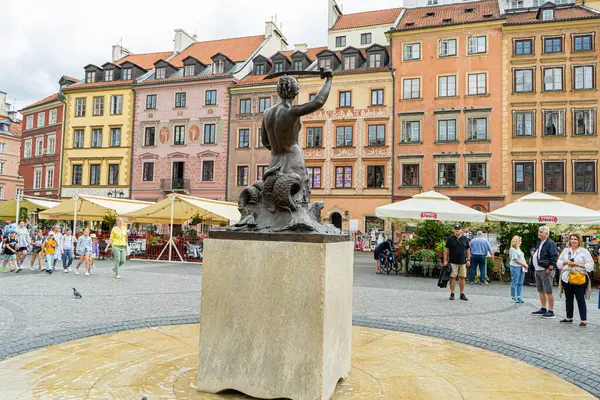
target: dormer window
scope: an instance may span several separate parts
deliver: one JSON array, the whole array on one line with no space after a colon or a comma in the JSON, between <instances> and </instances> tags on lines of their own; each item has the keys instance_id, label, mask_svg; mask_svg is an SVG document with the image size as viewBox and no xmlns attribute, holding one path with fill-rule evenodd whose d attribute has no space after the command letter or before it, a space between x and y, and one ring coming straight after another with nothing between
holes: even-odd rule
<instances>
[{"instance_id":1,"label":"dormer window","mask_svg":"<svg viewBox=\"0 0 600 400\"><path fill-rule=\"evenodd\" d=\"M370 54L369 57L369 68L372 68L381 67L381 53L376 53L374 54Z\"/></svg>"},{"instance_id":2,"label":"dormer window","mask_svg":"<svg viewBox=\"0 0 600 400\"><path fill-rule=\"evenodd\" d=\"M96 73L93 71L89 71L87 72L86 73L86 83L94 83L96 80Z\"/></svg>"},{"instance_id":3,"label":"dormer window","mask_svg":"<svg viewBox=\"0 0 600 400\"><path fill-rule=\"evenodd\" d=\"M224 61L220 60L213 62L212 66L212 70L213 74L223 74L224 72L225 65Z\"/></svg>"},{"instance_id":4,"label":"dormer window","mask_svg":"<svg viewBox=\"0 0 600 400\"><path fill-rule=\"evenodd\" d=\"M347 70L356 69L356 57L354 56L347 56L345 57L344 58L344 69Z\"/></svg>"},{"instance_id":5,"label":"dormer window","mask_svg":"<svg viewBox=\"0 0 600 400\"><path fill-rule=\"evenodd\" d=\"M303 61L299 60L295 60L297 61L294 61L294 70L303 70Z\"/></svg>"},{"instance_id":6,"label":"dormer window","mask_svg":"<svg viewBox=\"0 0 600 400\"><path fill-rule=\"evenodd\" d=\"M545 21L553 20L554 18L554 10L552 9L546 9L542 11L542 19Z\"/></svg>"},{"instance_id":7,"label":"dormer window","mask_svg":"<svg viewBox=\"0 0 600 400\"><path fill-rule=\"evenodd\" d=\"M190 76L194 76L195 74L195 66L193 65L185 65L184 68L184 76L188 77Z\"/></svg>"},{"instance_id":8,"label":"dormer window","mask_svg":"<svg viewBox=\"0 0 600 400\"><path fill-rule=\"evenodd\" d=\"M110 69L111 70L105 70L104 73L104 80L107 81L113 81L114 79L114 70Z\"/></svg>"},{"instance_id":9,"label":"dormer window","mask_svg":"<svg viewBox=\"0 0 600 400\"><path fill-rule=\"evenodd\" d=\"M332 62L331 58L327 58L323 59L320 59L319 62L319 67L327 69L327 68L331 69L332 63Z\"/></svg>"},{"instance_id":10,"label":"dormer window","mask_svg":"<svg viewBox=\"0 0 600 400\"><path fill-rule=\"evenodd\" d=\"M274 65L274 73L283 72L283 62L275 62Z\"/></svg>"},{"instance_id":11,"label":"dormer window","mask_svg":"<svg viewBox=\"0 0 600 400\"><path fill-rule=\"evenodd\" d=\"M255 74L258 75L263 75L266 73L265 68L265 64L257 64L255 67Z\"/></svg>"},{"instance_id":12,"label":"dormer window","mask_svg":"<svg viewBox=\"0 0 600 400\"><path fill-rule=\"evenodd\" d=\"M125 80L131 80L132 78L132 69L130 68L126 68L122 70L122 79Z\"/></svg>"},{"instance_id":13,"label":"dormer window","mask_svg":"<svg viewBox=\"0 0 600 400\"><path fill-rule=\"evenodd\" d=\"M155 73L155 79L165 79L166 77L166 67L159 67L161 68L156 68Z\"/></svg>"}]
</instances>

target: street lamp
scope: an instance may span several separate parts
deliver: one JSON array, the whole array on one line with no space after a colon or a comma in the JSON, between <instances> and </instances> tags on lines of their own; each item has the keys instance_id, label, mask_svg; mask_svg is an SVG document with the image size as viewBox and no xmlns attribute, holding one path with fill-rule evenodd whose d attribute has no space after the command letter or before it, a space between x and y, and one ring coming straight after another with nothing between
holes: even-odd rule
<instances>
[{"instance_id":1,"label":"street lamp","mask_svg":"<svg viewBox=\"0 0 600 400\"><path fill-rule=\"evenodd\" d=\"M122 190L116 189L112 189L114 190L109 190L107 195L111 198L120 198L122 199L125 195L125 194Z\"/></svg>"}]
</instances>

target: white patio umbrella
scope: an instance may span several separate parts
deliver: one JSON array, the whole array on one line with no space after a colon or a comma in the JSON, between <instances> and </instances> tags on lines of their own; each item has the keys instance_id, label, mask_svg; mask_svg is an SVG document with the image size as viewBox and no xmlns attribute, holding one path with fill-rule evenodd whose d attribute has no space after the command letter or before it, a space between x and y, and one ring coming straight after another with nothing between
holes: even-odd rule
<instances>
[{"instance_id":1,"label":"white patio umbrella","mask_svg":"<svg viewBox=\"0 0 600 400\"><path fill-rule=\"evenodd\" d=\"M376 217L387 219L408 220L428 220L449 221L472 222L485 222L485 214L481 212L451 200L449 197L434 191L428 191L411 197L412 198L376 208Z\"/></svg>"},{"instance_id":2,"label":"white patio umbrella","mask_svg":"<svg viewBox=\"0 0 600 400\"><path fill-rule=\"evenodd\" d=\"M596 224L600 224L600 212L566 202L560 198L543 193L538 192L534 192L515 201L501 208L487 214L489 221L500 221L520 223L562 224L581 224L585 225Z\"/></svg>"}]
</instances>

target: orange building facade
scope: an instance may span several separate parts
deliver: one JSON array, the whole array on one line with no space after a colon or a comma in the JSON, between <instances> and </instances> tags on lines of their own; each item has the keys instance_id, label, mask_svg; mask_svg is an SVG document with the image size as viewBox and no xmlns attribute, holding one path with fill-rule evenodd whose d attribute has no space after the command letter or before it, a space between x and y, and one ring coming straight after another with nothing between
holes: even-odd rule
<instances>
[{"instance_id":1,"label":"orange building facade","mask_svg":"<svg viewBox=\"0 0 600 400\"><path fill-rule=\"evenodd\" d=\"M396 132L395 153L395 184L394 201L399 201L423 191L436 190L466 205L487 212L505 204L502 189L502 155L500 151L502 140L502 65L499 61L502 53L502 18L495 0L470 3L408 9L398 24L390 33L392 52L392 66L395 71Z\"/></svg>"},{"instance_id":2,"label":"orange building facade","mask_svg":"<svg viewBox=\"0 0 600 400\"><path fill-rule=\"evenodd\" d=\"M550 4L541 7L539 11L507 14L504 30L502 63L505 67L502 81L505 99L502 156L506 161L503 166L503 190L507 195L507 201L513 201L525 194L535 191L540 191L558 196L566 201L594 209L600 209L598 194L598 159L600 144L598 133L598 78L600 15L582 7L570 5L560 6Z\"/></svg>"}]
</instances>

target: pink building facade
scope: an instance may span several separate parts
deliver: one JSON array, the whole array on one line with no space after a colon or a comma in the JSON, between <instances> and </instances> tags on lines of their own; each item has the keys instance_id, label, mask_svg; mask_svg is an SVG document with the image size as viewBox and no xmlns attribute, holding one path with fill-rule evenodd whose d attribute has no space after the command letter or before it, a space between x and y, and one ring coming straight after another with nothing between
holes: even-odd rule
<instances>
[{"instance_id":1,"label":"pink building facade","mask_svg":"<svg viewBox=\"0 0 600 400\"><path fill-rule=\"evenodd\" d=\"M132 184L132 199L155 201L172 192L219 200L225 200L229 106L227 87L234 82L232 77L227 77L166 84L145 84L134 88L136 94L135 99Z\"/></svg>"}]
</instances>

